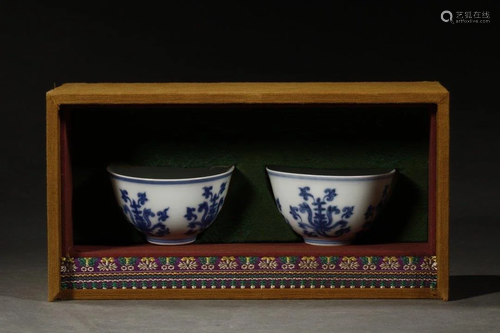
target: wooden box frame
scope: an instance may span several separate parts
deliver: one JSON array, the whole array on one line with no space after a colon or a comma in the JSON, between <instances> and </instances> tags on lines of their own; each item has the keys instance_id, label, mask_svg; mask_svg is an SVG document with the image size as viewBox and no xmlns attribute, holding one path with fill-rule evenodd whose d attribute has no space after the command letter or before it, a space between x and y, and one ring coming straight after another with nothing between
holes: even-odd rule
<instances>
[{"instance_id":1,"label":"wooden box frame","mask_svg":"<svg viewBox=\"0 0 500 333\"><path fill-rule=\"evenodd\" d=\"M58 299L310 299L333 298L439 298L447 301L449 288L448 273L449 170L449 93L439 82L361 82L357 83L133 83L87 84L83 83L65 84L48 92L46 100L47 161L48 277L48 297L50 301ZM65 169L64 138L62 134L65 130L60 107L75 105L184 105L247 104L251 105L266 104L300 105L331 104L369 105L384 104L429 104L435 109L431 127L430 174L429 198L434 202L429 209L435 224L430 231L433 253L427 257L429 274L433 274L434 283L429 287L418 288L402 285L397 287L390 285L371 288L356 284L326 287L315 283L277 286L272 285L250 286L220 285L216 287L199 286L193 282L189 285L181 284L163 288L156 284L121 288L97 288L83 282L83 288L65 289L62 285L62 270L72 266L67 264L74 259L67 255L64 242L65 226L71 218L64 210L64 196L68 194L67 170ZM257 244L230 244L210 245L210 254L220 259L229 254L260 256L272 253L275 257L293 255L304 258L326 258L324 249L286 244L266 246ZM172 249L173 255L197 258L207 251L206 245L193 245ZM362 252L368 249L351 247L344 255L358 256L383 255L389 251L382 245L370 247L370 253ZM114 248L112 252L140 256L149 251L148 255L157 256L162 255L162 251L146 247L146 250L136 249ZM389 250L390 254L399 258L408 258L403 244ZM105 248L96 254L102 258L109 254ZM81 255L94 256L90 247ZM418 250L410 255L420 255Z\"/></svg>"}]
</instances>

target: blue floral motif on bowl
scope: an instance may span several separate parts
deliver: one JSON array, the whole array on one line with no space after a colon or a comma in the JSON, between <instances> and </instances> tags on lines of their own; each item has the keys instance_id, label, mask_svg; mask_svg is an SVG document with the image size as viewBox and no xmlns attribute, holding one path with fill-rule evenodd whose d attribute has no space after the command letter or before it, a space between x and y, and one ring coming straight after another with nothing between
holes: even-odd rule
<instances>
[{"instance_id":1,"label":"blue floral motif on bowl","mask_svg":"<svg viewBox=\"0 0 500 333\"><path fill-rule=\"evenodd\" d=\"M157 212L156 214L144 206L148 200L147 197L146 192L142 192L137 193L137 199L131 199L129 196L128 191L120 189L121 197L124 203L122 207L124 213L129 219L135 227L143 233L161 237L169 234L169 230L164 223L169 217L167 214L169 207ZM149 219L156 216L158 217L158 222L154 223Z\"/></svg>"},{"instance_id":2,"label":"blue floral motif on bowl","mask_svg":"<svg viewBox=\"0 0 500 333\"><path fill-rule=\"evenodd\" d=\"M328 188L324 190L325 195L322 197L314 197L310 192L310 187L299 187L299 196L303 198L303 202L296 206L290 206L290 213L297 222L302 231L303 235L307 237L322 237L335 238L351 231L348 220L353 215L354 206L344 206L341 211L336 205L328 205L328 202L332 202L337 195L336 190L332 188ZM342 213L339 220L335 221L335 216ZM311 198L311 203L308 202Z\"/></svg>"},{"instance_id":3,"label":"blue floral motif on bowl","mask_svg":"<svg viewBox=\"0 0 500 333\"><path fill-rule=\"evenodd\" d=\"M185 234L192 234L200 232L206 229L216 218L218 214L221 209L224 202L224 198L222 195L225 190L227 182L223 182L220 186L218 193L213 194L213 186L203 187L203 192L202 196L209 200L207 200L199 204L198 207L197 212L202 214L199 219L197 214L195 214L196 208L192 207L187 207L186 212L185 218L189 221L188 228L191 228Z\"/></svg>"}]
</instances>

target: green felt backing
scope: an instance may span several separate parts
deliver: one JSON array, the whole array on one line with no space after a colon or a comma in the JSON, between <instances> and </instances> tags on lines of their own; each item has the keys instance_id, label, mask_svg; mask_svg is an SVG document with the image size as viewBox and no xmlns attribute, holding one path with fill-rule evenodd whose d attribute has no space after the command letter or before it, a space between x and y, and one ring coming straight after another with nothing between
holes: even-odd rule
<instances>
[{"instance_id":1,"label":"green felt backing","mask_svg":"<svg viewBox=\"0 0 500 333\"><path fill-rule=\"evenodd\" d=\"M364 107L344 106L232 106L177 107L116 107L112 108L86 107L73 107L69 109L72 120L70 143L73 171L73 220L74 240L76 244L127 244L144 242L144 237L123 219L113 194L105 167L111 162L156 166L189 167L204 167L224 165L236 165L224 206L215 223L198 237L197 243L263 242L298 242L302 239L288 227L277 210L265 169L265 165L338 169L397 168L399 173L391 200L371 232L359 242L427 242L428 220L428 206L429 106L368 106Z\"/></svg>"}]
</instances>

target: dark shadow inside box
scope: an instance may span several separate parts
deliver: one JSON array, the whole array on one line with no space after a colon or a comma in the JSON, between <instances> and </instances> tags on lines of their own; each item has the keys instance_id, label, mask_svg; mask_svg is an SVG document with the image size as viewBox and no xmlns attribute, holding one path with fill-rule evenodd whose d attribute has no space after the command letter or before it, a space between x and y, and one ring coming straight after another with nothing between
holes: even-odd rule
<instances>
[{"instance_id":1,"label":"dark shadow inside box","mask_svg":"<svg viewBox=\"0 0 500 333\"><path fill-rule=\"evenodd\" d=\"M207 105L203 106L119 106L111 107L89 106L73 106L63 108L71 114L70 151L73 175L72 223L74 243L83 245L102 244L141 244L146 239L124 219L114 197L106 168L109 163L123 163L152 166L201 167L228 165L236 166L223 209L212 226L199 235L197 243L302 242L301 238L288 227L276 208L264 166L271 164L305 168L354 169L396 168L399 173L391 199L371 231L359 239L359 243L383 243L428 242L428 218L430 110L429 105L407 106L402 105L352 106L289 106Z\"/></svg>"}]
</instances>

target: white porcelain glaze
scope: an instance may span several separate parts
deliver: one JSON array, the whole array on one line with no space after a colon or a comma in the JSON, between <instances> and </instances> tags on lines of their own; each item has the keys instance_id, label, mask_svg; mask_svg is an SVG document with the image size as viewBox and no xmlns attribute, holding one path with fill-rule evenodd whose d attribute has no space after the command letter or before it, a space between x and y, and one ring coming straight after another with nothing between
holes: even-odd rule
<instances>
[{"instance_id":1,"label":"white porcelain glaze","mask_svg":"<svg viewBox=\"0 0 500 333\"><path fill-rule=\"evenodd\" d=\"M305 242L312 245L321 245L325 246L350 244L358 233L367 231L388 199L391 186L396 170L379 171L375 173L371 171L358 171L350 172L307 169L308 170L268 166L266 170L270 180L276 204L280 212L286 221L294 231L303 237Z\"/></svg>"},{"instance_id":2,"label":"white porcelain glaze","mask_svg":"<svg viewBox=\"0 0 500 333\"><path fill-rule=\"evenodd\" d=\"M178 245L191 243L195 241L198 234L210 226L215 220L224 203L227 193L234 166L219 169L207 176L203 176L204 172L193 172L193 168L184 170L176 169L172 172L167 168L158 169L154 168L136 167L124 168L120 166L113 165L108 167L108 171L117 201L128 221L145 234L148 242L160 245ZM149 173L152 178L147 178Z\"/></svg>"}]
</instances>

